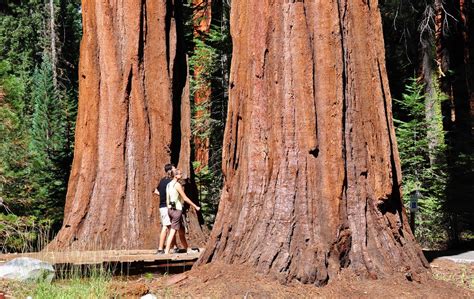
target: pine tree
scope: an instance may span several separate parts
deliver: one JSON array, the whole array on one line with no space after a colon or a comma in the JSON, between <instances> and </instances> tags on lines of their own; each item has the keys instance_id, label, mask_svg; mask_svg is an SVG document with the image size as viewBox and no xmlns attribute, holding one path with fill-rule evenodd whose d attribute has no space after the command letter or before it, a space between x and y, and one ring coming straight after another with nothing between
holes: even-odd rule
<instances>
[{"instance_id":1,"label":"pine tree","mask_svg":"<svg viewBox=\"0 0 474 299\"><path fill-rule=\"evenodd\" d=\"M1 6L0 17L0 42L3 46L0 50L0 58L2 62L0 69L1 110L6 120L2 126L2 145L0 151L1 168L0 197L9 205L10 211L18 215L36 215L41 219L51 218L58 227L62 219L62 211L64 203L64 195L72 157L75 116L77 109L77 73L78 51L81 32L81 19L80 2L73 0L53 0L48 2L40 0L11 1ZM51 59L55 56L56 76L52 76ZM56 88L51 89L52 77L56 77Z\"/></svg>"},{"instance_id":2,"label":"pine tree","mask_svg":"<svg viewBox=\"0 0 474 299\"><path fill-rule=\"evenodd\" d=\"M34 103L31 124L31 129L30 133L31 139L29 148L31 161L30 172L30 178L35 196L35 203L36 211L40 211L47 217L55 220L57 225L62 219L62 212L67 182L63 167L63 162L67 157L68 153L65 147L65 128L64 113L52 80L53 73L52 66L48 58L44 57L43 63L35 71L33 75L33 89L32 98Z\"/></svg>"},{"instance_id":3,"label":"pine tree","mask_svg":"<svg viewBox=\"0 0 474 299\"><path fill-rule=\"evenodd\" d=\"M15 202L20 210L28 193L28 182L25 167L27 164L27 125L25 119L24 109L25 105L23 99L25 92L25 82L13 74L12 67L9 61L5 60L0 63L0 86L1 90L0 107L0 116L2 120L0 124L0 196L6 203ZM17 210L12 207L13 210Z\"/></svg>"},{"instance_id":4,"label":"pine tree","mask_svg":"<svg viewBox=\"0 0 474 299\"><path fill-rule=\"evenodd\" d=\"M210 28L205 34L205 38L200 35L192 34L193 30L191 25L195 17L193 16L203 14L199 12L203 7L188 5L188 33L187 38L191 80L191 94L193 106L192 131L194 141L199 140L205 140L209 143L207 163L203 164L196 156L193 165L196 172L195 178L204 215L208 224L213 223L217 210L223 180L221 167L222 157L222 146L227 109L230 63L232 45L230 35L229 19L230 7L228 1L218 0L220 1L212 1L212 19ZM207 101L196 101L196 98L202 97L201 92L210 90Z\"/></svg>"},{"instance_id":5,"label":"pine tree","mask_svg":"<svg viewBox=\"0 0 474 299\"><path fill-rule=\"evenodd\" d=\"M408 205L410 194L419 190L422 196L419 203L420 210L417 214L416 235L419 242L426 246L436 246L447 241L446 210L446 186L447 182L446 163L438 158L435 163L431 160L432 156L442 157L445 153L446 147L443 143L434 148L429 147L431 136L439 131L429 133L434 127L429 125L431 120L425 118L425 100L427 96L423 84L419 83L416 78L412 78L406 86L406 92L401 100L394 100L399 109L405 113L404 119L395 120L397 137L403 174L403 191L405 204ZM437 99L443 98L438 94Z\"/></svg>"}]
</instances>

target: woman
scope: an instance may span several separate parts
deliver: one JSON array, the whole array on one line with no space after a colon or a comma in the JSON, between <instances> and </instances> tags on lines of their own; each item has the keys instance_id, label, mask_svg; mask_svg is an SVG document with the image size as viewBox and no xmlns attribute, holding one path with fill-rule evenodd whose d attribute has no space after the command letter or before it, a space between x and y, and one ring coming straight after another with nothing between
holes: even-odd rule
<instances>
[{"instance_id":1,"label":"woman","mask_svg":"<svg viewBox=\"0 0 474 299\"><path fill-rule=\"evenodd\" d=\"M167 239L165 254L169 253L171 245L177 230L181 242L184 247L188 252L188 245L185 236L184 230L179 229L183 226L182 217L184 202L186 202L193 207L198 211L200 210L200 207L194 204L186 195L179 181L182 176L181 171L178 169L171 170L172 181L167 185L166 192L166 200L168 209L168 213L171 221L171 229Z\"/></svg>"}]
</instances>

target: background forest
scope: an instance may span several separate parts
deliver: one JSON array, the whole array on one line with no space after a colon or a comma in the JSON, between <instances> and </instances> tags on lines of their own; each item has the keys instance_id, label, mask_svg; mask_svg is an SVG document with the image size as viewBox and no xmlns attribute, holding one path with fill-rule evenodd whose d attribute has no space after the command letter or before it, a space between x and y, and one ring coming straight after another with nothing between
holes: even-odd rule
<instances>
[{"instance_id":1,"label":"background forest","mask_svg":"<svg viewBox=\"0 0 474 299\"><path fill-rule=\"evenodd\" d=\"M473 161L472 144L472 118L474 109L473 50L471 33L474 10L471 4L462 0L433 0L419 1L397 0L380 0L384 28L387 68L393 100L393 108L404 181L404 199L408 208L410 196L419 197L419 210L416 216L416 238L425 247L455 246L474 240L474 206L472 202ZM0 245L3 251L21 251L41 248L61 227L65 195L74 149L74 132L77 104L79 46L82 32L80 0L29 0L17 1L1 0L0 5L0 116ZM222 144L227 108L229 77L232 48L229 25L230 0L208 0L206 5L195 5L202 2L188 0L184 6L186 48L190 67L190 90L193 116L192 120L194 175L206 223L211 227L217 210L222 183L221 164Z\"/></svg>"}]
</instances>

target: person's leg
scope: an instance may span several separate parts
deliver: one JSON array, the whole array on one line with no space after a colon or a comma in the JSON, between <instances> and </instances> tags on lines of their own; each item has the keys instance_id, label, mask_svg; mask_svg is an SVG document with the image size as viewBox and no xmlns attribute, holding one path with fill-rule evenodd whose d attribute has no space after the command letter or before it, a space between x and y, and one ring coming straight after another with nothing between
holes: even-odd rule
<instances>
[{"instance_id":1,"label":"person's leg","mask_svg":"<svg viewBox=\"0 0 474 299\"><path fill-rule=\"evenodd\" d=\"M186 249L187 251L188 245L188 244L185 237L185 230L183 226L181 226L178 232L178 235L181 242L184 247L184 249Z\"/></svg>"},{"instance_id":2,"label":"person's leg","mask_svg":"<svg viewBox=\"0 0 474 299\"><path fill-rule=\"evenodd\" d=\"M168 231L170 226L163 225L162 228L160 236L159 245L158 250L163 250L163 249L165 242Z\"/></svg>"},{"instance_id":3,"label":"person's leg","mask_svg":"<svg viewBox=\"0 0 474 299\"><path fill-rule=\"evenodd\" d=\"M171 227L170 232L168 236L165 252L165 254L168 254L170 250L171 246L171 244L175 235L176 231L176 230L172 228Z\"/></svg>"},{"instance_id":4,"label":"person's leg","mask_svg":"<svg viewBox=\"0 0 474 299\"><path fill-rule=\"evenodd\" d=\"M171 246L171 248L177 248L176 236L175 236L172 241Z\"/></svg>"},{"instance_id":5,"label":"person's leg","mask_svg":"<svg viewBox=\"0 0 474 299\"><path fill-rule=\"evenodd\" d=\"M176 245L176 240L175 236L176 232L180 228L179 221L180 211L178 211L174 209L168 209L168 212L170 220L170 233L167 240L167 248L166 252L169 253L171 247ZM171 231L172 232L174 233L172 235Z\"/></svg>"},{"instance_id":6,"label":"person's leg","mask_svg":"<svg viewBox=\"0 0 474 299\"><path fill-rule=\"evenodd\" d=\"M160 214L160 218L162 225L162 229L160 235L158 250L158 253L162 250L165 244L166 236L171 226L171 221L169 215L168 208L164 207L159 209Z\"/></svg>"}]
</instances>

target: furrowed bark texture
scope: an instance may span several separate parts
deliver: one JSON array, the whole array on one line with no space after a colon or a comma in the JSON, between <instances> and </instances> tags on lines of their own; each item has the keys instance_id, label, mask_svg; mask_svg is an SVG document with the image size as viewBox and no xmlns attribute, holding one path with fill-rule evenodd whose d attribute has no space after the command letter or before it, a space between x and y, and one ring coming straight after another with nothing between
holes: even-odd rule
<instances>
[{"instance_id":1,"label":"furrowed bark texture","mask_svg":"<svg viewBox=\"0 0 474 299\"><path fill-rule=\"evenodd\" d=\"M48 250L93 249L118 249L157 248L160 227L158 198L153 196L153 191L159 179L163 174L163 165L171 161L178 164L190 175L190 125L189 94L185 91L187 74L186 60L179 35L180 26L179 1L155 1L135 0L114 2L102 0L82 0L83 24L83 39L81 44L79 102L74 159L68 189L63 226L55 240L48 246Z\"/></svg>"},{"instance_id":2,"label":"furrowed bark texture","mask_svg":"<svg viewBox=\"0 0 474 299\"><path fill-rule=\"evenodd\" d=\"M349 267L362 275L380 277L397 271L424 272L428 265L410 230L400 196L401 172L392 120L391 101L386 74L381 22L377 1L257 1L232 1L231 24L234 48L231 71L230 98L224 144L223 163L225 183L216 221L206 250L197 265L210 262L245 263L255 267L257 271L274 275L283 281L298 280L305 283L324 284L344 268Z\"/></svg>"}]
</instances>

